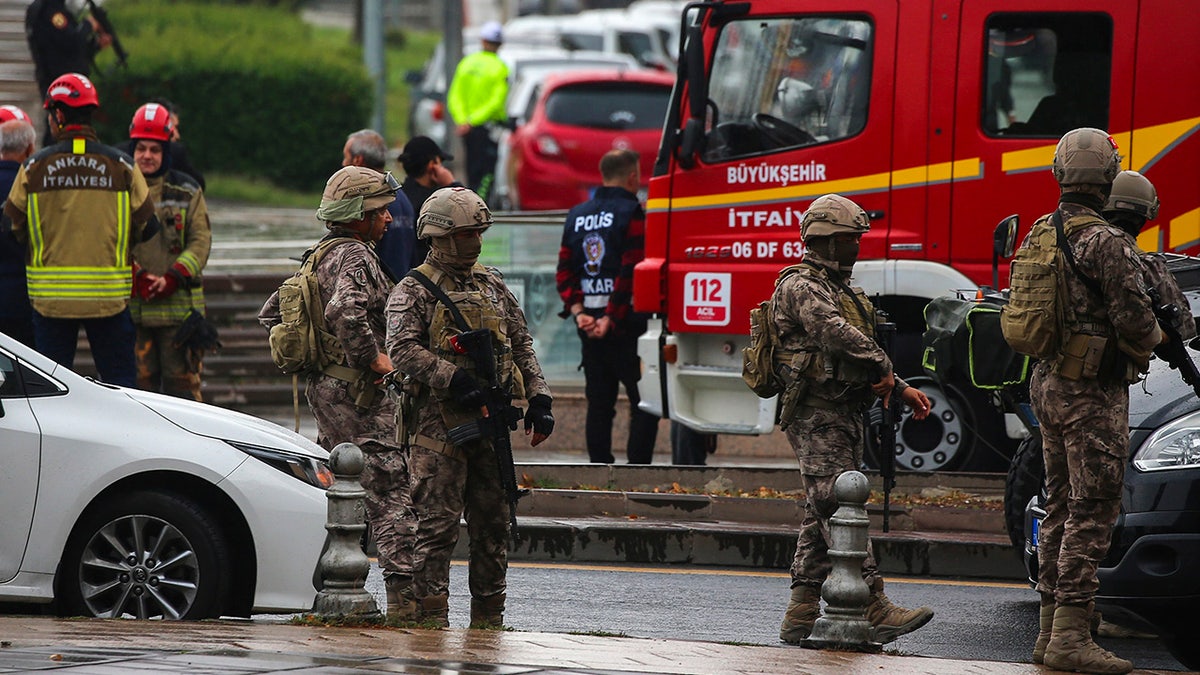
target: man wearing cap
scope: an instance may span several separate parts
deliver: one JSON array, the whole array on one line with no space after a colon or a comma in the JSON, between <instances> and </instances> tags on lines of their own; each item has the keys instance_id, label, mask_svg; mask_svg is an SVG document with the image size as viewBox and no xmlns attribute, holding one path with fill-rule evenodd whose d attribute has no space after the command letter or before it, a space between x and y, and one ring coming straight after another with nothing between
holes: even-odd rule
<instances>
[{"instance_id":1,"label":"man wearing cap","mask_svg":"<svg viewBox=\"0 0 1200 675\"><path fill-rule=\"evenodd\" d=\"M401 278L420 261L413 262L417 245L415 233L415 211L407 196L397 191L395 199L387 208L393 218L376 247L376 251L387 272L396 280ZM342 166L363 166L385 174L387 157L387 145L382 135L371 129L363 129L350 134L344 144Z\"/></svg>"},{"instance_id":2,"label":"man wearing cap","mask_svg":"<svg viewBox=\"0 0 1200 675\"><path fill-rule=\"evenodd\" d=\"M508 120L505 104L508 92L508 66L496 53L503 40L500 23L492 21L484 24L481 29L482 50L463 58L458 65L447 95L447 109L456 124L456 133L462 137L466 154L468 186L486 201L490 198L498 154L498 135L500 126Z\"/></svg>"},{"instance_id":3,"label":"man wearing cap","mask_svg":"<svg viewBox=\"0 0 1200 675\"><path fill-rule=\"evenodd\" d=\"M34 348L32 312L27 290L25 266L25 246L18 243L6 223L0 226L0 331ZM6 196L11 189L21 164L35 151L36 132L27 114L15 105L0 106L0 191Z\"/></svg>"},{"instance_id":4,"label":"man wearing cap","mask_svg":"<svg viewBox=\"0 0 1200 675\"><path fill-rule=\"evenodd\" d=\"M426 136L415 136L406 143L397 159L404 169L406 177L401 189L408 198L415 212L419 213L423 204L435 191L444 187L462 186L442 161L453 161L453 156L441 149L436 142ZM411 266L415 267L424 262L429 250L428 240L418 239L413 254Z\"/></svg>"},{"instance_id":5,"label":"man wearing cap","mask_svg":"<svg viewBox=\"0 0 1200 675\"><path fill-rule=\"evenodd\" d=\"M132 288L132 247L154 235L159 229L146 181L127 154L99 142L90 121L100 102L92 81L81 74L69 73L56 79L47 90L44 106L57 143L40 150L21 166L4 207L16 239L27 246L26 275L32 309L37 351L69 368L73 367L80 325L84 326L97 371L104 382L132 388L136 386L135 329L128 306Z\"/></svg>"},{"instance_id":6,"label":"man wearing cap","mask_svg":"<svg viewBox=\"0 0 1200 675\"><path fill-rule=\"evenodd\" d=\"M392 218L387 208L399 187L393 177L365 167L347 166L333 174L326 185L316 214L330 232L303 256L316 256L315 271L326 330L334 335L344 357L321 372L308 375L306 396L317 423L318 443L328 450L347 441L363 449L365 465L361 480L366 492L367 518L374 536L385 581L389 619L408 620L416 616L416 605L411 599L411 512L408 500L408 474L406 453L395 443L395 403L378 388L384 377L394 369L384 346L385 333L384 310L393 282L383 269L373 246L383 235ZM259 322L268 329L281 322L279 292L269 298L259 314Z\"/></svg>"}]
</instances>

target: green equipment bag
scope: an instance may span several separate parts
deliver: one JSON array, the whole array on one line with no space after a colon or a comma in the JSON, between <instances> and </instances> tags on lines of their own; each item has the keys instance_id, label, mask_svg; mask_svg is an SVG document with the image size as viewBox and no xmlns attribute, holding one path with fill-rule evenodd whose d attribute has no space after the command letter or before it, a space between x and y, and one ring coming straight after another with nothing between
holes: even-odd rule
<instances>
[{"instance_id":1,"label":"green equipment bag","mask_svg":"<svg viewBox=\"0 0 1200 675\"><path fill-rule=\"evenodd\" d=\"M319 372L329 365L342 363L344 352L337 338L325 329L324 316L315 269L321 258L337 244L359 241L345 236L322 241L307 253L299 271L282 283L278 291L281 322L270 329L269 344L273 361L282 372L289 374Z\"/></svg>"},{"instance_id":2,"label":"green equipment bag","mask_svg":"<svg viewBox=\"0 0 1200 675\"><path fill-rule=\"evenodd\" d=\"M966 381L974 388L988 390L1000 389L1023 383L1029 375L1030 357L1016 352L1008 345L1000 327L1001 306L992 303L964 299L956 296L944 296L933 299L925 308L926 329L922 337L923 347L923 367L942 381L952 383Z\"/></svg>"},{"instance_id":3,"label":"green equipment bag","mask_svg":"<svg viewBox=\"0 0 1200 675\"><path fill-rule=\"evenodd\" d=\"M1025 243L1017 252L1010 265L1010 290L1008 304L1001 309L1000 326L1006 342L1016 352L1038 359L1055 358L1062 344L1064 328L1063 310L1059 302L1061 277L1064 262L1062 253L1058 245L1058 234L1052 220L1062 218L1056 210L1053 218L1043 218L1035 223Z\"/></svg>"}]
</instances>

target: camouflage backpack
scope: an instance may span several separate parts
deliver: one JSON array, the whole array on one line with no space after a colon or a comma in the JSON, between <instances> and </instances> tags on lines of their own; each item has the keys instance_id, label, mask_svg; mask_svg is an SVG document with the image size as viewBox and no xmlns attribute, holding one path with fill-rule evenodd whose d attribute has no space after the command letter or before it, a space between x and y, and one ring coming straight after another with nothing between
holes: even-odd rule
<instances>
[{"instance_id":1,"label":"camouflage backpack","mask_svg":"<svg viewBox=\"0 0 1200 675\"><path fill-rule=\"evenodd\" d=\"M788 384L781 375L777 364L784 362L784 357L790 360L790 355L785 355L780 345L780 337L776 328L774 310L770 299L763 301L750 312L750 345L742 350L743 361L742 374L743 379L752 391L761 398L769 398L783 392ZM799 265L788 267L782 270L776 282L776 286L788 276L799 271Z\"/></svg>"},{"instance_id":2,"label":"camouflage backpack","mask_svg":"<svg viewBox=\"0 0 1200 675\"><path fill-rule=\"evenodd\" d=\"M1066 336L1063 300L1066 292L1063 274L1066 268L1076 274L1090 289L1099 292L1095 281L1077 271L1067 235L1078 228L1101 222L1097 218L1073 217L1064 225L1061 213L1057 210L1048 217L1044 217L1035 223L1023 246L1018 250L1011 264L1009 300L1000 313L1000 327L1006 341L1016 352L1040 359L1057 358Z\"/></svg>"},{"instance_id":3,"label":"camouflage backpack","mask_svg":"<svg viewBox=\"0 0 1200 675\"><path fill-rule=\"evenodd\" d=\"M282 372L290 374L322 371L328 365L341 363L345 353L337 338L325 329L324 312L317 281L316 268L321 258L330 250L341 243L359 241L348 237L337 237L322 241L307 253L299 271L283 282L278 291L281 322L270 329L269 338L272 359Z\"/></svg>"}]
</instances>

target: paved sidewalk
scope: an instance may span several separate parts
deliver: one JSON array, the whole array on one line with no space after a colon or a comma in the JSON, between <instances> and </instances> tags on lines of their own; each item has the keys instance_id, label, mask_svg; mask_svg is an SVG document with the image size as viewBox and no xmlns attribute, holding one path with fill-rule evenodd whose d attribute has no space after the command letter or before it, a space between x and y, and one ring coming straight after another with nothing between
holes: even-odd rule
<instances>
[{"instance_id":1,"label":"paved sidewalk","mask_svg":"<svg viewBox=\"0 0 1200 675\"><path fill-rule=\"evenodd\" d=\"M343 673L368 672L512 675L526 673L683 673L687 674L810 673L815 675L855 673L957 675L983 674L1012 675L1049 672L1030 664L939 659L888 653L874 655L787 647L730 645L700 642L503 631L334 628L300 626L260 621L152 622L89 619L65 620L36 617L0 617L0 673L57 670L89 674L142 673Z\"/></svg>"}]
</instances>

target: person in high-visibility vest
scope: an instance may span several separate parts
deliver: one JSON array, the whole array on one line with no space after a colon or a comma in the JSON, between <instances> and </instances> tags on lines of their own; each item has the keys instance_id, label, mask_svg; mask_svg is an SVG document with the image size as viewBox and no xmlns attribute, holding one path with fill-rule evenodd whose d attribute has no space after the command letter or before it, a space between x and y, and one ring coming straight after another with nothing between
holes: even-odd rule
<instances>
[{"instance_id":1,"label":"person in high-visibility vest","mask_svg":"<svg viewBox=\"0 0 1200 675\"><path fill-rule=\"evenodd\" d=\"M498 139L501 125L507 123L508 65L496 54L504 38L500 24L493 21L483 25L481 29L482 50L464 57L459 63L447 94L447 109L456 124L456 132L463 140L466 157L468 187L486 201L490 198L498 155Z\"/></svg>"},{"instance_id":2,"label":"person in high-visibility vest","mask_svg":"<svg viewBox=\"0 0 1200 675\"><path fill-rule=\"evenodd\" d=\"M21 166L3 210L11 220L13 235L27 247L27 284L34 315L34 335L37 351L65 366L73 368L79 327L84 327L100 379L108 383L131 387L136 386L135 331L128 307L132 286L132 247L157 232L154 210L145 179L127 154L99 142L90 122L100 100L90 79L75 72L56 78L47 91L44 106L57 143L40 150Z\"/></svg>"}]
</instances>

